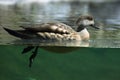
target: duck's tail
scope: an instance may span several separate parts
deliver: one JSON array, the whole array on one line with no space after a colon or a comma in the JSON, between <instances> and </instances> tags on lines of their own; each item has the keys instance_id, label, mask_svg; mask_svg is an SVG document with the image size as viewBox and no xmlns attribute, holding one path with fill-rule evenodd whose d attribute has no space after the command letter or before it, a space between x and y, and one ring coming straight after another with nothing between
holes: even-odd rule
<instances>
[{"instance_id":1,"label":"duck's tail","mask_svg":"<svg viewBox=\"0 0 120 80\"><path fill-rule=\"evenodd\" d=\"M25 32L23 31L13 30L3 27L5 31L7 31L9 34L19 38L25 39L32 38L28 35L23 33Z\"/></svg>"}]
</instances>

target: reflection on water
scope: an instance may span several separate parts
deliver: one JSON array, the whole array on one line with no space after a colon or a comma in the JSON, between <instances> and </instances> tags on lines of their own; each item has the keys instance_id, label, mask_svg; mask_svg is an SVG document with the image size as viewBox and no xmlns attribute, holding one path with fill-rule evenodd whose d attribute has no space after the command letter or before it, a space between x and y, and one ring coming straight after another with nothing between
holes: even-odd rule
<instances>
[{"instance_id":1,"label":"reflection on water","mask_svg":"<svg viewBox=\"0 0 120 80\"><path fill-rule=\"evenodd\" d=\"M101 3L96 3L78 2L54 2L50 3L39 3L19 4L19 3L12 5L0 5L0 24L5 25L3 26L9 27L14 29L18 29L20 25L33 24L34 24L51 21L57 21L62 22L66 24L71 26L74 30L75 28L74 21L76 20L79 15L88 14L90 14L94 16L96 20L96 25L100 27L101 29L96 31L96 30L90 28L88 29L91 35L91 40L89 41L90 47L98 47L103 45L103 48L106 42L109 41L108 44L105 45L111 47L116 47L115 45L116 43L113 41L116 41L118 46L116 46L119 47L120 31L120 12L119 8L120 8L119 2ZM6 43L12 44L18 39L9 35L0 27L0 44L8 44ZM62 44L64 42L59 42L55 44L53 44L55 46L56 45ZM21 41L13 44L19 44L17 43L23 44L25 43L23 40L23 43ZM68 44L72 46L74 45L75 47L75 43L72 44ZM42 46L42 44L45 45L44 43L40 43ZM52 44L48 44L48 45L52 45ZM81 44L81 42L78 43ZM63 46L65 46L64 44ZM67 43L66 44L67 46Z\"/></svg>"},{"instance_id":2,"label":"reflection on water","mask_svg":"<svg viewBox=\"0 0 120 80\"><path fill-rule=\"evenodd\" d=\"M46 40L41 40L43 41L39 40L17 40L13 42L14 44L19 45L25 45L38 46L60 46L73 47L80 47L78 46L85 47L89 47L89 41L75 41L77 40L73 41L75 40L69 41L64 41L66 40L62 41L56 41L50 40L52 41Z\"/></svg>"}]
</instances>

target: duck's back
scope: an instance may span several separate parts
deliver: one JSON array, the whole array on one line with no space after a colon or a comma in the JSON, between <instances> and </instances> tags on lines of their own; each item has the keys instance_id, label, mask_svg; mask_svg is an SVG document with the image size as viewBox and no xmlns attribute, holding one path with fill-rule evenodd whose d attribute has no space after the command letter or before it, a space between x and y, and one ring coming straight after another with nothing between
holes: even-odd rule
<instances>
[{"instance_id":1,"label":"duck's back","mask_svg":"<svg viewBox=\"0 0 120 80\"><path fill-rule=\"evenodd\" d=\"M44 39L51 40L80 40L80 35L77 35L76 31L75 31L69 26L65 24L61 23L40 23L42 24L37 24L26 26L20 26L25 29L25 31L33 33L31 34L36 36L36 34L39 39L43 39L46 40Z\"/></svg>"},{"instance_id":2,"label":"duck's back","mask_svg":"<svg viewBox=\"0 0 120 80\"><path fill-rule=\"evenodd\" d=\"M69 26L65 24L61 23L43 23L39 24L29 25L20 26L24 29L22 30L13 30L5 28L6 31L10 34L14 36L18 37L22 39L29 39L29 40L33 39L48 40L81 40L81 39L80 35Z\"/></svg>"},{"instance_id":3,"label":"duck's back","mask_svg":"<svg viewBox=\"0 0 120 80\"><path fill-rule=\"evenodd\" d=\"M74 33L75 31L69 26L65 24L61 23L54 23L50 22L52 23L44 23L38 24L28 25L20 26L26 30L34 32L45 32L54 33L67 34Z\"/></svg>"}]
</instances>

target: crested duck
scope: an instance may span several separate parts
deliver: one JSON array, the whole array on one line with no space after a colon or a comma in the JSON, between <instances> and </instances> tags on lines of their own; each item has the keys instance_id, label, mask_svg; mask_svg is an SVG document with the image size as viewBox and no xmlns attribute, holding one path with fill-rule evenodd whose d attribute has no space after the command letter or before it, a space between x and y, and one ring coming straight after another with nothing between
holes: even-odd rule
<instances>
[{"instance_id":1,"label":"crested duck","mask_svg":"<svg viewBox=\"0 0 120 80\"><path fill-rule=\"evenodd\" d=\"M10 34L16 37L18 37L22 39L36 39L34 38L41 40L80 40L78 41L85 40L89 40L90 36L88 31L87 31L86 27L90 26L95 28L98 29L99 29L99 28L95 26L95 24L94 20L92 16L80 16L76 21L75 23L77 27L76 30L74 30L69 26L65 24L57 22L56 23L52 22L50 22L38 24L26 26L20 26L24 29L20 30L12 30L4 27L5 30ZM25 48L24 49L22 53L26 53L35 48L35 49L29 59L29 67L31 67L33 60L34 59L36 55L38 50L38 46L34 47L35 46L29 46Z\"/></svg>"},{"instance_id":2,"label":"crested duck","mask_svg":"<svg viewBox=\"0 0 120 80\"><path fill-rule=\"evenodd\" d=\"M89 40L90 35L89 34L89 33L86 28L88 26L90 26L99 29L94 25L94 23L95 25L94 20L92 16L80 16L75 23L76 23L77 27L76 30L74 30L69 26L65 24L57 22L56 23L52 22L38 24L25 26L20 26L25 30L13 30L6 28L4 28L8 33L14 36L18 37L22 39L36 39L34 38L38 39L47 40L45 39L50 40Z\"/></svg>"}]
</instances>

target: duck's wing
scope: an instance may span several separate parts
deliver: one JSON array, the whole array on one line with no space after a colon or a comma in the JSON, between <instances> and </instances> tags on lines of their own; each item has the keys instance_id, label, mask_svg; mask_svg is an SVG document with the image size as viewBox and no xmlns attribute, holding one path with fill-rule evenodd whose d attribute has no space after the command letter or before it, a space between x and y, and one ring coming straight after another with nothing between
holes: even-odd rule
<instances>
[{"instance_id":1,"label":"duck's wing","mask_svg":"<svg viewBox=\"0 0 120 80\"><path fill-rule=\"evenodd\" d=\"M5 29L9 34L14 36L17 37L24 39L29 39L35 37L35 35L34 35L29 32L25 30L15 30L9 29L4 27L4 31Z\"/></svg>"},{"instance_id":2,"label":"duck's wing","mask_svg":"<svg viewBox=\"0 0 120 80\"><path fill-rule=\"evenodd\" d=\"M75 32L71 27L66 25L67 24L59 23L44 23L42 24L41 24L37 25L39 24L27 26L22 26L23 30L13 30L6 28L4 28L8 33L16 37L18 37L24 39L33 39L31 38L38 39L48 39L46 40L51 39L59 39L57 40L62 39L68 37L68 38L71 37L66 35L68 35Z\"/></svg>"},{"instance_id":3,"label":"duck's wing","mask_svg":"<svg viewBox=\"0 0 120 80\"><path fill-rule=\"evenodd\" d=\"M57 33L64 34L68 34L72 32L75 32L71 27L65 24L61 23L44 23L40 24L36 24L28 26L20 26L23 28L28 31L33 32L48 32Z\"/></svg>"}]
</instances>

